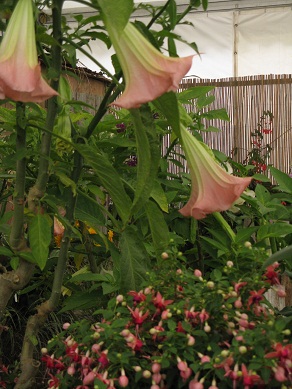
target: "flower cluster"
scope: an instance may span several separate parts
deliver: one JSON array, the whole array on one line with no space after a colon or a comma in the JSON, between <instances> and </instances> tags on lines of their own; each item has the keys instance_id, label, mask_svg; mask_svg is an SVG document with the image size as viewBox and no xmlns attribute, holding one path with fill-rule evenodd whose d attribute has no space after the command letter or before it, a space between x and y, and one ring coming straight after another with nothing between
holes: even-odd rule
<instances>
[{"instance_id":1,"label":"flower cluster","mask_svg":"<svg viewBox=\"0 0 292 389\"><path fill-rule=\"evenodd\" d=\"M279 265L275 263L262 272L258 263L257 271L246 273L229 259L221 269L216 269L204 276L199 269L190 270L177 261L173 261L171 253L163 253L162 258L155 272L150 274L148 283L140 290L117 296L109 301L107 309L96 310L98 321L93 323L87 320L63 324L64 331L49 342L48 347L43 350L43 358L49 373L48 388L60 389L74 386L79 389L134 387L155 389L186 388L192 389L241 388L248 389L253 387L270 388L286 388L291 386L292 360L292 344L288 318L276 313L265 297L265 293L270 287L279 286Z\"/></svg>"}]
</instances>

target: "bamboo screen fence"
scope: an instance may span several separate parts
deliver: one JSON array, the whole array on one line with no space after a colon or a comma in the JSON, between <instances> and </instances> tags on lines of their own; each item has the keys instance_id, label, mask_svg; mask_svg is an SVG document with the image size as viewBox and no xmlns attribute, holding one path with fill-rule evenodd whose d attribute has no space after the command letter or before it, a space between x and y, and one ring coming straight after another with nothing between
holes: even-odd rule
<instances>
[{"instance_id":1,"label":"bamboo screen fence","mask_svg":"<svg viewBox=\"0 0 292 389\"><path fill-rule=\"evenodd\" d=\"M252 147L251 138L251 133L256 129L261 117L265 111L269 111L273 114L274 118L271 125L272 132L264 135L264 142L272 147L270 158L266 162L285 172L290 173L292 162L292 75L270 75L266 76L253 76L215 80L192 78L188 78L183 80L180 86L180 91L196 86L204 86L211 85L215 87L214 91L209 92L215 94L215 100L209 108L214 109L225 108L230 118L230 122L220 121L222 120L205 121L206 126L214 126L222 130L216 133L212 132L205 132L204 139L211 148L224 152L226 155L231 156L238 162L243 162L247 156ZM164 146L167 147L168 141L167 139Z\"/></svg>"}]
</instances>

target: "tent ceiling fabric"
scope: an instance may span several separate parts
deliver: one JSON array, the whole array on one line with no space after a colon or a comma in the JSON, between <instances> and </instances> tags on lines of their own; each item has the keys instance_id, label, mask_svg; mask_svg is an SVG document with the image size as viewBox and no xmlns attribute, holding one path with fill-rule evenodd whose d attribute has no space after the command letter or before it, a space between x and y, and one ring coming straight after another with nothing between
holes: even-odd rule
<instances>
[{"instance_id":1,"label":"tent ceiling fabric","mask_svg":"<svg viewBox=\"0 0 292 389\"><path fill-rule=\"evenodd\" d=\"M209 7L207 12L195 12L188 14L187 20L193 23L194 27L183 24L177 26L175 32L188 42L196 42L201 56L195 55L193 65L188 75L203 78L215 79L228 77L267 74L292 74L292 47L291 43L292 27L292 11L291 0L209 0ZM112 50L108 50L102 42L94 41L90 43L92 51L100 63L111 72L113 72L111 61ZM187 45L177 41L178 55L183 56L194 54L193 50ZM79 58L83 65L94 71L100 71L99 67L80 53ZM85 12L79 9L80 4L70 1L66 1L67 13ZM147 24L147 16L141 13L134 16ZM156 4L165 4L165 1L155 0L145 2ZM187 4L188 0L177 0L176 4ZM87 7L86 16L90 16L90 11ZM71 8L75 4L79 8Z\"/></svg>"}]
</instances>

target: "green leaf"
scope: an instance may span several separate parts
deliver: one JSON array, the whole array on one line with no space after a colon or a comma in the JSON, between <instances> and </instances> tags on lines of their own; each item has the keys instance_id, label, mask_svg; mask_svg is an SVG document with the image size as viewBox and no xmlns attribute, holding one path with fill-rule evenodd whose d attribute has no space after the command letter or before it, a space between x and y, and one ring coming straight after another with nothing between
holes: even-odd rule
<instances>
[{"instance_id":1,"label":"green leaf","mask_svg":"<svg viewBox=\"0 0 292 389\"><path fill-rule=\"evenodd\" d=\"M208 7L208 0L202 0L202 4L204 11L206 11Z\"/></svg>"},{"instance_id":2,"label":"green leaf","mask_svg":"<svg viewBox=\"0 0 292 389\"><path fill-rule=\"evenodd\" d=\"M157 140L152 141L151 126L153 125L152 121L147 123L147 114L149 115L150 111L145 112L146 116L146 124L142 119L142 113L138 110L130 110L133 118L135 133L137 148L137 180L135 190L135 194L132 206L131 213L133 214L139 210L145 203L149 199L157 172L160 155L160 151ZM149 130L149 136L147 130L147 129Z\"/></svg>"},{"instance_id":3,"label":"green leaf","mask_svg":"<svg viewBox=\"0 0 292 389\"><path fill-rule=\"evenodd\" d=\"M5 247L1 246L0 249L0 255L7 256L5 257L10 257L14 255L12 251Z\"/></svg>"},{"instance_id":4,"label":"green leaf","mask_svg":"<svg viewBox=\"0 0 292 389\"><path fill-rule=\"evenodd\" d=\"M141 284L145 279L145 274L148 270L150 264L148 255L143 243L139 236L133 227L130 226L125 229L121 235L120 242L121 255L120 262L121 291L124 292L131 290L140 290Z\"/></svg>"},{"instance_id":5,"label":"green leaf","mask_svg":"<svg viewBox=\"0 0 292 389\"><path fill-rule=\"evenodd\" d=\"M71 187L71 189L73 193L74 196L76 196L76 183L71 179L63 173L61 172L55 171L54 173L59 179L63 184L66 187Z\"/></svg>"},{"instance_id":6,"label":"green leaf","mask_svg":"<svg viewBox=\"0 0 292 389\"><path fill-rule=\"evenodd\" d=\"M210 120L217 119L226 121L230 121L230 119L227 112L225 108L221 108L223 109L210 110L202 114L201 117L203 117Z\"/></svg>"},{"instance_id":7,"label":"green leaf","mask_svg":"<svg viewBox=\"0 0 292 389\"><path fill-rule=\"evenodd\" d=\"M169 244L169 231L168 226L165 220L162 212L157 205L153 201L149 201L146 206L146 212L148 219L150 227L153 242L156 252L159 254L164 251L165 251Z\"/></svg>"},{"instance_id":8,"label":"green leaf","mask_svg":"<svg viewBox=\"0 0 292 389\"><path fill-rule=\"evenodd\" d=\"M100 303L101 297L102 299L102 294L101 290L96 290L92 291L85 291L72 294L71 296L66 298L64 305L64 307L58 312L61 313L73 310L84 310L92 308L97 308Z\"/></svg>"},{"instance_id":9,"label":"green leaf","mask_svg":"<svg viewBox=\"0 0 292 389\"><path fill-rule=\"evenodd\" d=\"M116 208L119 215L124 223L127 222L130 214L131 204L131 200L126 192L119 174L114 168L106 156L102 154L97 150L87 145L81 145L79 144L75 146L80 153L84 158L88 164L92 167L98 176L100 180L102 185L108 192Z\"/></svg>"},{"instance_id":10,"label":"green leaf","mask_svg":"<svg viewBox=\"0 0 292 389\"><path fill-rule=\"evenodd\" d=\"M263 174L257 173L255 174L251 177L255 180L262 182L270 182L270 179L266 176Z\"/></svg>"},{"instance_id":11,"label":"green leaf","mask_svg":"<svg viewBox=\"0 0 292 389\"><path fill-rule=\"evenodd\" d=\"M256 197L257 200L263 204L265 204L270 200L270 196L271 197L269 192L263 185L259 184L258 184L255 189Z\"/></svg>"},{"instance_id":12,"label":"green leaf","mask_svg":"<svg viewBox=\"0 0 292 389\"><path fill-rule=\"evenodd\" d=\"M38 215L33 216L29 224L29 238L30 246L33 255L37 263L41 270L43 270L46 264L48 257L49 251L49 247L51 240L51 235L52 237L51 231L52 221L48 215L36 214Z\"/></svg>"},{"instance_id":13,"label":"green leaf","mask_svg":"<svg viewBox=\"0 0 292 389\"><path fill-rule=\"evenodd\" d=\"M75 211L75 218L83 222L96 230L105 224L105 218L97 201L79 191L78 193Z\"/></svg>"},{"instance_id":14,"label":"green leaf","mask_svg":"<svg viewBox=\"0 0 292 389\"><path fill-rule=\"evenodd\" d=\"M200 96L197 100L197 109L200 110L205 107L209 105L215 101L215 96L213 95L209 95L205 96Z\"/></svg>"},{"instance_id":15,"label":"green leaf","mask_svg":"<svg viewBox=\"0 0 292 389\"><path fill-rule=\"evenodd\" d=\"M292 245L291 245L289 246L288 246L270 256L264 263L262 267L262 269L266 269L266 267L274 263L274 262L287 261L292 265Z\"/></svg>"},{"instance_id":16,"label":"green leaf","mask_svg":"<svg viewBox=\"0 0 292 389\"><path fill-rule=\"evenodd\" d=\"M271 224L267 224L259 227L258 234L257 232L257 237L259 241L270 237L282 237L292 233L292 225L286 223L282 223L278 222L278 223Z\"/></svg>"},{"instance_id":17,"label":"green leaf","mask_svg":"<svg viewBox=\"0 0 292 389\"><path fill-rule=\"evenodd\" d=\"M178 103L175 92L169 92L164 94L155 100L153 102L154 106L160 110L166 118L168 122L169 126L170 125L177 136L180 136L180 117Z\"/></svg>"},{"instance_id":18,"label":"green leaf","mask_svg":"<svg viewBox=\"0 0 292 389\"><path fill-rule=\"evenodd\" d=\"M158 204L162 211L168 213L168 200L166 196L166 194L163 190L159 182L157 181L155 181L151 192L151 196L156 202Z\"/></svg>"},{"instance_id":19,"label":"green leaf","mask_svg":"<svg viewBox=\"0 0 292 389\"><path fill-rule=\"evenodd\" d=\"M292 194L292 178L287 174L273 167L271 167L269 168L273 176L276 180L279 186L277 189L281 190L290 194Z\"/></svg>"},{"instance_id":20,"label":"green leaf","mask_svg":"<svg viewBox=\"0 0 292 389\"><path fill-rule=\"evenodd\" d=\"M13 270L17 270L17 269L19 265L19 257L12 257L10 261L10 266L11 266Z\"/></svg>"},{"instance_id":21,"label":"green leaf","mask_svg":"<svg viewBox=\"0 0 292 389\"><path fill-rule=\"evenodd\" d=\"M100 282L109 281L110 275L91 273L93 272L88 272L86 273L73 275L69 281L70 282L92 282L90 281Z\"/></svg>"},{"instance_id":22,"label":"green leaf","mask_svg":"<svg viewBox=\"0 0 292 389\"><path fill-rule=\"evenodd\" d=\"M187 103L191 100L196 99L202 96L205 96L206 94L207 93L213 90L214 90L215 87L213 86L199 86L195 87L192 87L187 89L183 91L178 94L178 100L182 103Z\"/></svg>"},{"instance_id":23,"label":"green leaf","mask_svg":"<svg viewBox=\"0 0 292 389\"><path fill-rule=\"evenodd\" d=\"M128 21L133 10L133 0L98 0L98 3L102 10L104 21L108 29L109 25L113 26L117 33L117 34L121 33L124 28L128 22Z\"/></svg>"},{"instance_id":24,"label":"green leaf","mask_svg":"<svg viewBox=\"0 0 292 389\"><path fill-rule=\"evenodd\" d=\"M247 241L250 239L251 235L257 231L259 227L247 227L238 231L235 238L235 243L239 243Z\"/></svg>"},{"instance_id":25,"label":"green leaf","mask_svg":"<svg viewBox=\"0 0 292 389\"><path fill-rule=\"evenodd\" d=\"M171 29L172 29L176 26L177 18L177 10L176 1L172 0L170 0L169 5L168 3L167 11L169 15L169 20Z\"/></svg>"}]
</instances>

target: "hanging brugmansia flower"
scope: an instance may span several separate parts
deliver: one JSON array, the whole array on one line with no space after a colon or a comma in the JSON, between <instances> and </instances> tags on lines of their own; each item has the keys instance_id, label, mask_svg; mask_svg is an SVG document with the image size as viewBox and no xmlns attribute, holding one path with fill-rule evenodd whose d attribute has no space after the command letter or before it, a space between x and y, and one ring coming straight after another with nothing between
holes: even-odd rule
<instances>
[{"instance_id":1,"label":"hanging brugmansia flower","mask_svg":"<svg viewBox=\"0 0 292 389\"><path fill-rule=\"evenodd\" d=\"M38 61L36 45L35 34L32 0L19 0L13 12L6 31L0 46L0 99L10 98L15 101L28 102L40 102L58 94L44 80L41 75L41 68Z\"/></svg>"},{"instance_id":2,"label":"hanging brugmansia flower","mask_svg":"<svg viewBox=\"0 0 292 389\"><path fill-rule=\"evenodd\" d=\"M188 202L179 212L185 216L192 216L197 219L201 219L210 213L223 211L230 208L234 201L238 199L244 190L251 182L251 177L242 178L230 175L217 163L210 149L204 144L198 140L181 124L181 137L183 150L184 150L190 172L192 183L192 191L191 196Z\"/></svg>"},{"instance_id":3,"label":"hanging brugmansia flower","mask_svg":"<svg viewBox=\"0 0 292 389\"><path fill-rule=\"evenodd\" d=\"M122 32L118 34L114 29L114 24L110 24L109 33L123 72L125 81L125 90L121 97L114 102L116 106L128 109L133 108L137 108L142 104L153 100L165 93L171 91L176 91L182 78L189 70L192 64L192 56L180 58L176 57L168 57L159 52L137 29L134 25L128 22Z\"/></svg>"}]
</instances>

